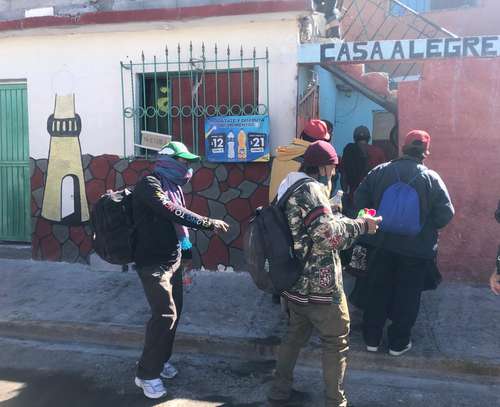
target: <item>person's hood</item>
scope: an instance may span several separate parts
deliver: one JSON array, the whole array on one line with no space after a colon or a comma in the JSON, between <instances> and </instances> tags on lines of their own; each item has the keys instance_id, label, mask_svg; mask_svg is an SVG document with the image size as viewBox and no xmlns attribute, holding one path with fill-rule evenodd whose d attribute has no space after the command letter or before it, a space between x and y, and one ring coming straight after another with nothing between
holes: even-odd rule
<instances>
[{"instance_id":1,"label":"person's hood","mask_svg":"<svg viewBox=\"0 0 500 407\"><path fill-rule=\"evenodd\" d=\"M308 175L302 172L290 172L287 176L280 184L278 188L277 199L280 200L281 198L286 192L290 187L298 181L304 178L310 178Z\"/></svg>"},{"instance_id":2,"label":"person's hood","mask_svg":"<svg viewBox=\"0 0 500 407\"><path fill-rule=\"evenodd\" d=\"M280 161L289 161L301 156L304 154L307 148L311 143L307 141L301 139L295 138L292 143L286 146L279 146L276 150L276 159Z\"/></svg>"}]
</instances>

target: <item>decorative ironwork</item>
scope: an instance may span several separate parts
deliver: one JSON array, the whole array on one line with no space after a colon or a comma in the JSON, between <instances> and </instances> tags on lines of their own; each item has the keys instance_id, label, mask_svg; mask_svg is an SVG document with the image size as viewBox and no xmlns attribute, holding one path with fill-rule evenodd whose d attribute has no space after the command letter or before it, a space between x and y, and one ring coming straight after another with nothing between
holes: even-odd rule
<instances>
[{"instance_id":1,"label":"decorative ironwork","mask_svg":"<svg viewBox=\"0 0 500 407\"><path fill-rule=\"evenodd\" d=\"M203 153L204 118L212 116L268 114L269 101L269 54L267 48L264 55L259 57L255 48L250 53L246 53L241 45L237 56L232 55L229 45L222 54L216 43L210 54L203 42L198 55L190 41L186 57L179 43L176 47L173 58L167 45L161 59L155 55L148 61L142 51L139 62L121 62L121 69L123 120L124 155L127 155L127 142L132 128L136 156L148 156L149 152L141 147L141 131L145 130L165 134L171 134L174 140L185 142L196 154Z\"/></svg>"},{"instance_id":2,"label":"decorative ironwork","mask_svg":"<svg viewBox=\"0 0 500 407\"><path fill-rule=\"evenodd\" d=\"M439 38L456 37L456 35L435 23L425 16L398 0L343 0L342 5L342 11L340 19L343 41L363 41L399 39ZM365 65L367 71L378 72L388 72L393 88L396 84L396 79L404 80L420 73L420 63L371 63Z\"/></svg>"}]
</instances>

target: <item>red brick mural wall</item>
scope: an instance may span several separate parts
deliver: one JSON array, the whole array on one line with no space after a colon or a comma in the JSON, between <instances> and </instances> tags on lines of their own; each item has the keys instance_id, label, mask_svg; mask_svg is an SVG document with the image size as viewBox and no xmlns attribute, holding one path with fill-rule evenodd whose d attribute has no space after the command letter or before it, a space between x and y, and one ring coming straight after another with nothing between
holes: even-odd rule
<instances>
[{"instance_id":1,"label":"red brick mural wall","mask_svg":"<svg viewBox=\"0 0 500 407\"><path fill-rule=\"evenodd\" d=\"M446 276L454 279L484 281L494 267L497 247L500 242L500 226L495 222L493 215L500 197L500 75L500 59L466 59L431 61L425 63L422 80L403 83L398 87L400 138L410 130L416 128L428 130L432 137L431 155L426 164L439 173L448 187L456 210L456 217L440 236L439 257L441 268Z\"/></svg>"},{"instance_id":2,"label":"red brick mural wall","mask_svg":"<svg viewBox=\"0 0 500 407\"><path fill-rule=\"evenodd\" d=\"M270 165L265 163L233 164L219 164L205 162L193 165L195 171L192 180L185 188L187 206L193 211L209 217L223 219L231 225L230 233L218 236L210 232L190 231L194 248L194 266L215 269L219 264L239 268L244 265L243 252L243 235L249 219L256 208L267 203L270 169ZM90 227L88 223L72 224L47 220L41 216L48 163L48 159L31 159L32 216L33 226L32 247L34 259L43 260L89 263L92 252L90 236ZM134 185L142 176L151 172L154 163L144 160L129 161L113 155L105 155L97 156L83 155L82 160L87 200L90 208L107 189L115 190Z\"/></svg>"}]
</instances>

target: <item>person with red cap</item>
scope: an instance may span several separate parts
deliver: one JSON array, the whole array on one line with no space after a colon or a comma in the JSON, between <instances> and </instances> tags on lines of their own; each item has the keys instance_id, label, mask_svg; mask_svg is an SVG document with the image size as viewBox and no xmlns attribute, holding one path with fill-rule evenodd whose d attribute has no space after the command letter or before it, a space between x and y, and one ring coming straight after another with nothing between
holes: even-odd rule
<instances>
[{"instance_id":1,"label":"person with red cap","mask_svg":"<svg viewBox=\"0 0 500 407\"><path fill-rule=\"evenodd\" d=\"M357 189L354 197L357 208L374 207L383 219L378 236L363 238L363 242L375 248L368 262L368 277L370 285L367 295L363 321L363 334L367 351L377 352L381 343L385 323L389 318L392 322L388 329L388 343L389 353L394 356L400 356L412 348L411 331L417 319L422 291L435 288L441 279L436 264L438 241L438 231L446 226L454 215L454 209L447 188L439 175L422 164L429 155L431 138L427 132L420 130L413 130L407 134L402 148L403 156L388 163L382 164L371 171Z\"/></svg>"},{"instance_id":2,"label":"person with red cap","mask_svg":"<svg viewBox=\"0 0 500 407\"><path fill-rule=\"evenodd\" d=\"M269 201L271 203L275 199L278 188L281 182L289 173L298 171L301 164L302 157L309 145L313 142L321 140L327 141L331 141L331 137L332 130L329 130L329 124L323 120L311 119L307 122L301 134L300 138L296 138L287 146L281 146L277 148L275 157L272 165L269 192Z\"/></svg>"},{"instance_id":3,"label":"person with red cap","mask_svg":"<svg viewBox=\"0 0 500 407\"><path fill-rule=\"evenodd\" d=\"M269 396L272 405L282 405L290 400L292 394L293 372L300 350L307 343L314 327L318 330L322 341L323 351L322 361L325 384L325 407L347 407L347 402L343 387L349 331L349 315L342 282L342 268L338 252L352 245L355 239L363 235L376 233L380 219L366 215L356 220L334 215L331 209L327 189L339 160L334 147L326 141L318 141L311 144L305 152L300 170L289 174L278 187L278 199L284 195L290 188L294 189L285 205L285 213L292 237L294 253L304 266L302 274L294 285L281 293L282 297L288 303L289 317L288 334L280 346L275 374Z\"/></svg>"}]
</instances>

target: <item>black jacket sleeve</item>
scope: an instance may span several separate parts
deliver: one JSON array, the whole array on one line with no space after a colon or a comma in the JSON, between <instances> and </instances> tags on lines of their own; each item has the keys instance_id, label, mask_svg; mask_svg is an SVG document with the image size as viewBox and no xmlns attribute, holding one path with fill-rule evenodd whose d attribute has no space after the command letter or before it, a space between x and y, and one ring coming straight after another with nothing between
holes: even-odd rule
<instances>
[{"instance_id":1,"label":"black jacket sleeve","mask_svg":"<svg viewBox=\"0 0 500 407\"><path fill-rule=\"evenodd\" d=\"M359 185L354 194L354 202L356 209L371 208L375 208L375 203L373 199L374 194L373 185L376 181L379 176L380 171L377 166L375 169L368 173L368 174Z\"/></svg>"},{"instance_id":2,"label":"black jacket sleeve","mask_svg":"<svg viewBox=\"0 0 500 407\"><path fill-rule=\"evenodd\" d=\"M213 223L209 218L202 216L190 211L182 206L172 202L164 192L161 187L160 181L156 178L152 176L146 176L136 186L134 190L134 198L144 205L150 208L159 216L167 218L171 221L191 228L198 229L213 230Z\"/></svg>"},{"instance_id":3,"label":"black jacket sleeve","mask_svg":"<svg viewBox=\"0 0 500 407\"><path fill-rule=\"evenodd\" d=\"M438 229L445 227L450 222L453 217L455 212L450 196L446 187L440 176L435 171L429 171L432 181L432 185L430 205L430 212L429 216L434 226Z\"/></svg>"}]
</instances>

